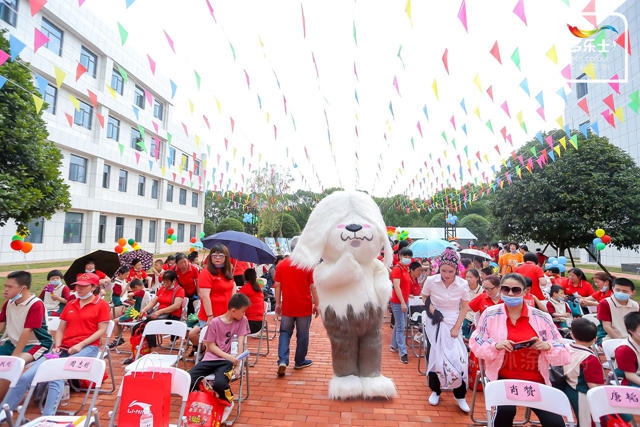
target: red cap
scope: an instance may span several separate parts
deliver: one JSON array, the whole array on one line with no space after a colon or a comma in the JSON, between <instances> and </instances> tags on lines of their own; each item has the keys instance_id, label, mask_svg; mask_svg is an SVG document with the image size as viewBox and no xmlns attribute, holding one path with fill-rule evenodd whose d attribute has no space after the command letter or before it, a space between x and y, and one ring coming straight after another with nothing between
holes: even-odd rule
<instances>
[{"instance_id":1,"label":"red cap","mask_svg":"<svg viewBox=\"0 0 640 427\"><path fill-rule=\"evenodd\" d=\"M89 285L98 286L99 284L99 276L93 273L83 273L77 276L77 280L71 285Z\"/></svg>"}]
</instances>

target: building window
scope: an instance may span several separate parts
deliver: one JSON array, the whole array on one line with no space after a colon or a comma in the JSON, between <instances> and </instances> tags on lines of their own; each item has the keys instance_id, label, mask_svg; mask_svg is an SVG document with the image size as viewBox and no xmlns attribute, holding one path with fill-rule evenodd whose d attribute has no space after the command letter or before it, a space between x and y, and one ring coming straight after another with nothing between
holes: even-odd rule
<instances>
[{"instance_id":1,"label":"building window","mask_svg":"<svg viewBox=\"0 0 640 427\"><path fill-rule=\"evenodd\" d=\"M115 239L116 243L119 239L124 237L124 226L125 218L123 217L116 217L115 234Z\"/></svg>"},{"instance_id":2,"label":"building window","mask_svg":"<svg viewBox=\"0 0 640 427\"><path fill-rule=\"evenodd\" d=\"M586 82L584 83L576 83L576 95L578 99L582 98L588 94L588 87ZM586 80L586 73L585 75L584 73L577 77L577 80Z\"/></svg>"},{"instance_id":3,"label":"building window","mask_svg":"<svg viewBox=\"0 0 640 427\"><path fill-rule=\"evenodd\" d=\"M134 237L136 242L140 242L142 241L143 221L142 219L136 219Z\"/></svg>"},{"instance_id":4,"label":"building window","mask_svg":"<svg viewBox=\"0 0 640 427\"><path fill-rule=\"evenodd\" d=\"M176 149L173 147L169 147L168 164L168 166L175 166Z\"/></svg>"},{"instance_id":5,"label":"building window","mask_svg":"<svg viewBox=\"0 0 640 427\"><path fill-rule=\"evenodd\" d=\"M190 226L189 237L191 239L196 237L196 226L195 224L191 224Z\"/></svg>"},{"instance_id":6,"label":"building window","mask_svg":"<svg viewBox=\"0 0 640 427\"><path fill-rule=\"evenodd\" d=\"M149 153L152 158L158 159L160 156L162 143L159 139L155 138L151 138L151 148Z\"/></svg>"},{"instance_id":7,"label":"building window","mask_svg":"<svg viewBox=\"0 0 640 427\"><path fill-rule=\"evenodd\" d=\"M143 151L143 143L141 134L138 129L135 128L131 128L131 133L130 144L131 148L132 148L138 151Z\"/></svg>"},{"instance_id":8,"label":"building window","mask_svg":"<svg viewBox=\"0 0 640 427\"><path fill-rule=\"evenodd\" d=\"M134 92L134 104L142 109L144 109L145 105L145 97L144 90L138 86L136 84Z\"/></svg>"},{"instance_id":9,"label":"building window","mask_svg":"<svg viewBox=\"0 0 640 427\"><path fill-rule=\"evenodd\" d=\"M64 232L63 239L63 243L81 243L82 239L82 231L83 213L67 212L65 215Z\"/></svg>"},{"instance_id":10,"label":"building window","mask_svg":"<svg viewBox=\"0 0 640 427\"><path fill-rule=\"evenodd\" d=\"M88 162L86 158L81 157L71 154L70 157L69 176L69 180L84 183L86 183L87 162Z\"/></svg>"},{"instance_id":11,"label":"building window","mask_svg":"<svg viewBox=\"0 0 640 427\"><path fill-rule=\"evenodd\" d=\"M177 241L180 243L184 242L184 224L180 223L179 223L177 227Z\"/></svg>"},{"instance_id":12,"label":"building window","mask_svg":"<svg viewBox=\"0 0 640 427\"><path fill-rule=\"evenodd\" d=\"M151 194L151 198L154 199L158 199L158 193L159 181L154 179L155 180L152 180Z\"/></svg>"},{"instance_id":13,"label":"building window","mask_svg":"<svg viewBox=\"0 0 640 427\"><path fill-rule=\"evenodd\" d=\"M112 71L111 82L111 86L118 94L122 95L123 93L124 84L124 80L122 76L117 69L113 69Z\"/></svg>"},{"instance_id":14,"label":"building window","mask_svg":"<svg viewBox=\"0 0 640 427\"><path fill-rule=\"evenodd\" d=\"M199 197L198 193L194 192L192 192L192 197L191 206L195 208L197 208L198 207Z\"/></svg>"},{"instance_id":15,"label":"building window","mask_svg":"<svg viewBox=\"0 0 640 427\"><path fill-rule=\"evenodd\" d=\"M117 119L111 116L108 117L107 132L107 137L108 139L112 139L116 141L120 141L119 140L120 120Z\"/></svg>"},{"instance_id":16,"label":"building window","mask_svg":"<svg viewBox=\"0 0 640 427\"><path fill-rule=\"evenodd\" d=\"M179 193L179 204L182 205L186 205L187 193L186 189L180 188Z\"/></svg>"},{"instance_id":17,"label":"building window","mask_svg":"<svg viewBox=\"0 0 640 427\"><path fill-rule=\"evenodd\" d=\"M120 169L119 173L118 182L118 191L122 192L126 192L127 191L127 187L128 173L125 169Z\"/></svg>"},{"instance_id":18,"label":"building window","mask_svg":"<svg viewBox=\"0 0 640 427\"><path fill-rule=\"evenodd\" d=\"M82 46L80 56L80 63L87 69L87 73L91 75L92 77L96 78L97 64L97 56L92 52L86 48L87 47Z\"/></svg>"},{"instance_id":19,"label":"building window","mask_svg":"<svg viewBox=\"0 0 640 427\"><path fill-rule=\"evenodd\" d=\"M100 215L99 218L98 242L99 243L105 243L106 239L106 233L107 219L106 215Z\"/></svg>"},{"instance_id":20,"label":"building window","mask_svg":"<svg viewBox=\"0 0 640 427\"><path fill-rule=\"evenodd\" d=\"M185 154L182 154L181 159L181 169L184 170L188 170L189 166L189 156Z\"/></svg>"},{"instance_id":21,"label":"building window","mask_svg":"<svg viewBox=\"0 0 640 427\"><path fill-rule=\"evenodd\" d=\"M197 176L201 175L200 174L200 168L201 162L198 160L194 160L194 170L193 174Z\"/></svg>"},{"instance_id":22,"label":"building window","mask_svg":"<svg viewBox=\"0 0 640 427\"><path fill-rule=\"evenodd\" d=\"M145 188L146 180L145 176L139 175L138 186L138 195L140 196L144 196L145 194Z\"/></svg>"},{"instance_id":23,"label":"building window","mask_svg":"<svg viewBox=\"0 0 640 427\"><path fill-rule=\"evenodd\" d=\"M41 217L30 221L26 226L29 231L29 235L23 240L26 242L41 244L43 240L43 235L44 219L45 218Z\"/></svg>"},{"instance_id":24,"label":"building window","mask_svg":"<svg viewBox=\"0 0 640 427\"><path fill-rule=\"evenodd\" d=\"M63 38L63 32L56 26L48 20L46 18L42 18L41 31L49 40L44 46L59 56L61 56L62 52Z\"/></svg>"},{"instance_id":25,"label":"building window","mask_svg":"<svg viewBox=\"0 0 640 427\"><path fill-rule=\"evenodd\" d=\"M164 104L163 104L157 100L154 100L154 109L153 113L154 117L160 120L163 120L164 110Z\"/></svg>"},{"instance_id":26,"label":"building window","mask_svg":"<svg viewBox=\"0 0 640 427\"><path fill-rule=\"evenodd\" d=\"M168 184L167 187L166 201L169 202L173 202L173 199L174 187L172 184Z\"/></svg>"},{"instance_id":27,"label":"building window","mask_svg":"<svg viewBox=\"0 0 640 427\"><path fill-rule=\"evenodd\" d=\"M55 115L57 99L57 89L54 85L48 84L44 96L44 101L47 105L46 111L51 114Z\"/></svg>"},{"instance_id":28,"label":"building window","mask_svg":"<svg viewBox=\"0 0 640 427\"><path fill-rule=\"evenodd\" d=\"M0 3L0 19L11 25L16 28L17 18L18 0L2 0Z\"/></svg>"},{"instance_id":29,"label":"building window","mask_svg":"<svg viewBox=\"0 0 640 427\"><path fill-rule=\"evenodd\" d=\"M106 164L105 164L103 166L102 187L106 189L110 188L110 178L111 166Z\"/></svg>"},{"instance_id":30,"label":"building window","mask_svg":"<svg viewBox=\"0 0 640 427\"><path fill-rule=\"evenodd\" d=\"M149 223L149 242L151 243L155 243L156 239L156 220L150 220Z\"/></svg>"},{"instance_id":31,"label":"building window","mask_svg":"<svg viewBox=\"0 0 640 427\"><path fill-rule=\"evenodd\" d=\"M79 110L76 110L74 116L74 123L83 127L87 129L91 129L92 118L93 112L93 107L79 100L79 106L80 106Z\"/></svg>"},{"instance_id":32,"label":"building window","mask_svg":"<svg viewBox=\"0 0 640 427\"><path fill-rule=\"evenodd\" d=\"M172 226L171 222L166 221L165 224L165 226L164 235L168 237L168 230L173 227Z\"/></svg>"}]
</instances>

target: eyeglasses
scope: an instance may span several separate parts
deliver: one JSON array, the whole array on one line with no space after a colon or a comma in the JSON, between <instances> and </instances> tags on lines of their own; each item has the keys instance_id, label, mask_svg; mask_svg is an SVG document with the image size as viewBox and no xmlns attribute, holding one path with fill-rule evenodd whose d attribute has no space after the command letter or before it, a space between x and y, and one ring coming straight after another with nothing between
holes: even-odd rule
<instances>
[{"instance_id":1,"label":"eyeglasses","mask_svg":"<svg viewBox=\"0 0 640 427\"><path fill-rule=\"evenodd\" d=\"M218 253L211 254L211 257L216 258L223 258L226 256L223 254L219 253Z\"/></svg>"},{"instance_id":2,"label":"eyeglasses","mask_svg":"<svg viewBox=\"0 0 640 427\"><path fill-rule=\"evenodd\" d=\"M516 296L521 294L524 288L520 287L511 287L502 285L500 288L502 294L507 294L511 293Z\"/></svg>"},{"instance_id":3,"label":"eyeglasses","mask_svg":"<svg viewBox=\"0 0 640 427\"><path fill-rule=\"evenodd\" d=\"M490 292L496 289L496 287L483 287L484 290L488 292Z\"/></svg>"}]
</instances>

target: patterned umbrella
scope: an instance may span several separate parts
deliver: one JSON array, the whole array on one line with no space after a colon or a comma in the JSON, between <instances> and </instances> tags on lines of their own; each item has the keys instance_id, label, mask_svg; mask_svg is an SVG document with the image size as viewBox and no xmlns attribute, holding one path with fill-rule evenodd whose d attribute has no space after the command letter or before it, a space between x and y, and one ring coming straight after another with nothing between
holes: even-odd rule
<instances>
[{"instance_id":1,"label":"patterned umbrella","mask_svg":"<svg viewBox=\"0 0 640 427\"><path fill-rule=\"evenodd\" d=\"M150 269L153 263L153 254L144 250L136 250L134 251L127 252L120 255L120 264L123 266L127 266L132 267L131 263L133 260L138 259L142 262L143 268L145 271Z\"/></svg>"}]
</instances>

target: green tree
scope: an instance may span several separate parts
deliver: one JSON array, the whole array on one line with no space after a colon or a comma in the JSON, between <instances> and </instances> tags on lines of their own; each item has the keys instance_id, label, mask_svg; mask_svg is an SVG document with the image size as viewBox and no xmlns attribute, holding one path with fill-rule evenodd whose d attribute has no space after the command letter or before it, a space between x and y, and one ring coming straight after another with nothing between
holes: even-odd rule
<instances>
[{"instance_id":1,"label":"green tree","mask_svg":"<svg viewBox=\"0 0 640 427\"><path fill-rule=\"evenodd\" d=\"M209 219L215 224L217 224L224 219L230 217L240 220L242 218L240 210L238 207L237 202L234 206L234 202L220 192L207 191L205 195L204 216Z\"/></svg>"},{"instance_id":2,"label":"green tree","mask_svg":"<svg viewBox=\"0 0 640 427\"><path fill-rule=\"evenodd\" d=\"M444 213L440 211L439 213L435 215L429 220L428 227L439 227L441 228L445 227L445 218Z\"/></svg>"},{"instance_id":3,"label":"green tree","mask_svg":"<svg viewBox=\"0 0 640 427\"><path fill-rule=\"evenodd\" d=\"M300 234L301 229L295 218L291 215L286 213L282 215L282 223L281 228L282 232L282 236L286 238L291 238L295 236Z\"/></svg>"},{"instance_id":4,"label":"green tree","mask_svg":"<svg viewBox=\"0 0 640 427\"><path fill-rule=\"evenodd\" d=\"M300 234L301 229L293 216L286 213L269 213L265 216L263 213L263 217L259 220L258 237L283 237L290 238Z\"/></svg>"},{"instance_id":5,"label":"green tree","mask_svg":"<svg viewBox=\"0 0 640 427\"><path fill-rule=\"evenodd\" d=\"M203 230L206 236L208 236L216 233L216 227L214 223L211 219L207 218L206 217L204 221Z\"/></svg>"},{"instance_id":6,"label":"green tree","mask_svg":"<svg viewBox=\"0 0 640 427\"><path fill-rule=\"evenodd\" d=\"M32 77L27 64L21 61L7 61L2 67L2 74L8 80L0 92L0 149L3 159L0 163L0 226L4 226L11 219L15 220L19 232L28 233L26 225L33 219L41 217L48 219L58 210L71 208L69 187L64 181L59 171L63 156L53 142L49 141L45 122L35 108L32 95L38 94L32 83ZM2 31L0 35L0 49L9 53L9 44Z\"/></svg>"},{"instance_id":7,"label":"green tree","mask_svg":"<svg viewBox=\"0 0 640 427\"><path fill-rule=\"evenodd\" d=\"M483 217L477 214L471 214L467 215L458 222L457 221L457 226L466 228L477 237L477 242L480 243L478 246L485 242L490 242L492 239L492 232L490 226L490 222Z\"/></svg>"},{"instance_id":8,"label":"green tree","mask_svg":"<svg viewBox=\"0 0 640 427\"><path fill-rule=\"evenodd\" d=\"M229 217L230 218L226 218L219 222L216 231L219 232L230 230L238 231L243 232L244 230L244 226L242 222L238 219Z\"/></svg>"},{"instance_id":9,"label":"green tree","mask_svg":"<svg viewBox=\"0 0 640 427\"><path fill-rule=\"evenodd\" d=\"M565 249L574 247L588 248L595 236L593 231L602 227L612 238L611 245L618 248L636 249L640 240L640 193L634 190L640 187L640 169L626 152L608 142L607 138L591 135L587 140L580 135L577 141L579 150L567 145L567 150L540 169L535 162L532 173L523 168L521 180L515 170L501 169L500 177L505 178L505 172L509 172L512 183L495 193L491 206L492 212L499 220L497 227L498 234L520 241L531 240L539 242L548 242L563 253ZM532 148L539 148L538 140L532 140L516 153L525 157L531 156Z\"/></svg>"}]
</instances>

